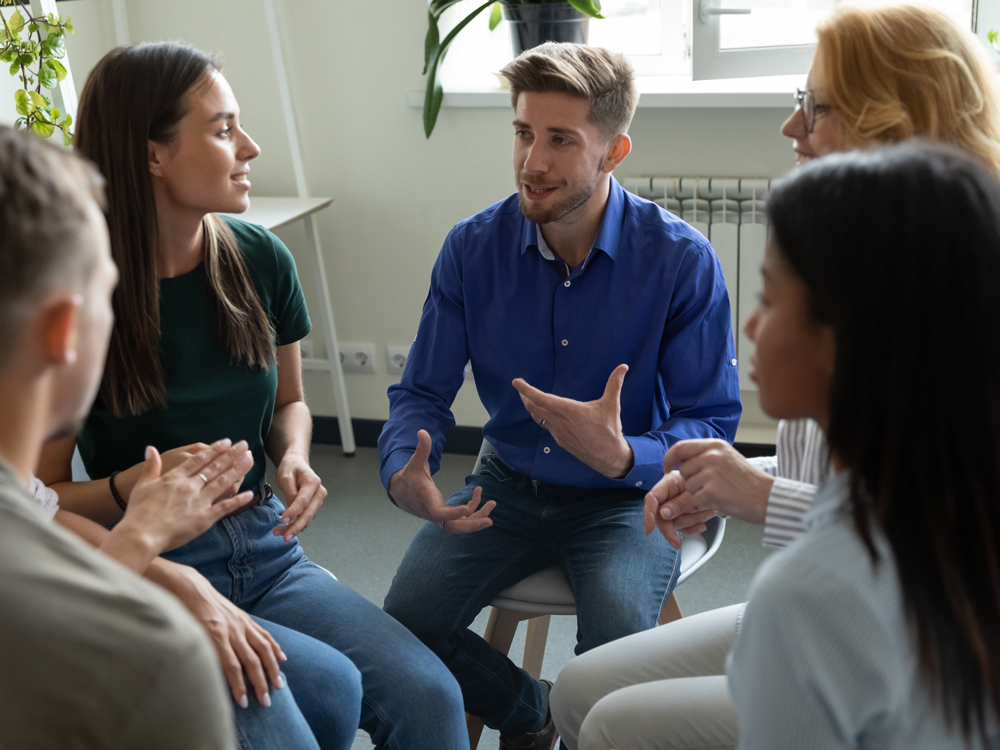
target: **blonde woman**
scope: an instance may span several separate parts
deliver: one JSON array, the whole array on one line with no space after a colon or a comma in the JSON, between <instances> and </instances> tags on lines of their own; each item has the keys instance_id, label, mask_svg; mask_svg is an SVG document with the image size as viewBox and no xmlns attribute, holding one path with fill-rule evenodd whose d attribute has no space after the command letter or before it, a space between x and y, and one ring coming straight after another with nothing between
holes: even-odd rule
<instances>
[{"instance_id":1,"label":"blonde woman","mask_svg":"<svg viewBox=\"0 0 1000 750\"><path fill-rule=\"evenodd\" d=\"M805 89L796 93L799 106L782 126L782 133L792 139L799 162L846 150L899 142L915 136L950 144L978 158L993 173L1000 176L1000 91L985 52L974 37L940 12L912 5L871 9L842 8L818 29L818 47ZM733 748L738 745L737 714L731 699L726 674L726 659L739 629L745 605L737 605L690 617L604 646L578 657L564 670L551 693L552 714L563 743L568 750ZM802 519L817 488L797 481L794 496L780 497L774 470L782 477L782 445L769 477L762 467L744 460L730 447L708 440L677 443L665 457L665 469L674 469L651 493L673 519L659 524L669 539L677 531L694 531L713 510L758 523L767 522L771 537L793 538L804 530ZM825 440L823 445L787 445L787 456L820 456L809 469L825 468ZM787 424L784 433L823 439L814 422L791 429ZM803 469L802 460L785 462ZM792 528L796 533L774 533Z\"/></svg>"}]
</instances>

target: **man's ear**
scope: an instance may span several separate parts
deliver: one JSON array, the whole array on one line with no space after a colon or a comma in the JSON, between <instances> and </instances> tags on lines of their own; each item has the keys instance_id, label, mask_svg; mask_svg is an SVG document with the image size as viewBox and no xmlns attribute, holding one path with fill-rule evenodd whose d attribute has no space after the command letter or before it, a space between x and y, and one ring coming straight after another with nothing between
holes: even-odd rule
<instances>
[{"instance_id":1,"label":"man's ear","mask_svg":"<svg viewBox=\"0 0 1000 750\"><path fill-rule=\"evenodd\" d=\"M631 150L632 146L630 137L624 133L616 136L609 142L609 151L602 168L604 172L609 173L614 171L623 160L627 157Z\"/></svg>"},{"instance_id":2,"label":"man's ear","mask_svg":"<svg viewBox=\"0 0 1000 750\"><path fill-rule=\"evenodd\" d=\"M77 360L77 341L79 313L83 300L80 294L59 298L44 307L39 311L31 328L34 332L43 357L53 365L71 365Z\"/></svg>"}]
</instances>

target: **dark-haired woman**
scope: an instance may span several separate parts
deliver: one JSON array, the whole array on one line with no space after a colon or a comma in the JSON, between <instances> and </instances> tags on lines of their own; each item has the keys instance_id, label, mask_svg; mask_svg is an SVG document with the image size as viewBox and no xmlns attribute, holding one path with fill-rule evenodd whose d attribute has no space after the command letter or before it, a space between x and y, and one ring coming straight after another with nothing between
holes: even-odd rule
<instances>
[{"instance_id":1,"label":"dark-haired woman","mask_svg":"<svg viewBox=\"0 0 1000 750\"><path fill-rule=\"evenodd\" d=\"M740 748L996 748L1000 742L1000 364L1000 298L991 282L1000 277L1000 183L982 166L956 151L911 145L874 152L832 156L798 171L772 194L768 205L771 233L762 268L765 290L746 330L756 342L753 374L764 410L775 418L813 417L825 430L837 473L822 487L807 517L808 530L800 542L770 559L759 571L729 665L729 681L740 722Z\"/></svg>"},{"instance_id":2,"label":"dark-haired woman","mask_svg":"<svg viewBox=\"0 0 1000 750\"><path fill-rule=\"evenodd\" d=\"M116 319L100 396L76 441L93 482L69 483L72 439L52 448L39 475L57 489L64 507L108 525L118 520L136 478L143 446L151 444L163 449L165 466L182 459L196 444L225 436L247 440L256 462L242 488L256 490L256 503L166 557L196 569L223 597L221 604L203 589L197 595L236 696L243 684L242 665L264 707L271 702L262 663L276 688L281 686L274 651L288 655L281 669L290 693L313 737L282 737L274 709L235 711L250 746L349 748L359 722L379 748L468 748L460 690L442 663L401 625L306 558L296 540L315 515L327 492L308 462L311 416L304 402L299 343L311 327L292 257L278 238L258 226L217 217L216 212L239 213L249 207L249 164L260 151L241 126L236 98L214 60L196 49L176 44L148 44L114 50L94 67L81 97L76 146L81 153L95 162L107 179L112 252L122 277L112 300ZM265 484L265 453L272 459L289 507L283 508ZM232 616L232 604L255 616L253 621ZM231 624L215 633L218 621Z\"/></svg>"}]
</instances>

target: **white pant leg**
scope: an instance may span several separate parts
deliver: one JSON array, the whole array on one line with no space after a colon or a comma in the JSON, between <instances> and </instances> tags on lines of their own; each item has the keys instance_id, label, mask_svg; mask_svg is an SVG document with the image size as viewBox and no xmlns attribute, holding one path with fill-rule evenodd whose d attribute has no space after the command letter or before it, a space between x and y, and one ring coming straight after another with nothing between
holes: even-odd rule
<instances>
[{"instance_id":1,"label":"white pant leg","mask_svg":"<svg viewBox=\"0 0 1000 750\"><path fill-rule=\"evenodd\" d=\"M664 702L676 700L683 704L688 727L682 733L684 737L697 735L699 725L715 726L720 705L726 708L723 719L730 721L734 746L736 733L735 712L729 699L725 676L725 660L735 637L737 622L744 606L740 604L692 616L603 645L574 659L561 672L550 697L551 712L560 736L570 750L581 750L586 746L580 732L585 719L598 702L616 691L648 683L661 683L649 688L649 695L660 695L652 710L646 705L640 711L628 711L628 704L615 700L602 709L601 733L606 736L629 737L627 741L619 740L618 748L715 747L711 744L670 744L671 729L664 721L673 713ZM700 703L696 706L673 689L662 685L662 681L705 677L722 678L691 686ZM655 744L643 744L638 733L648 734ZM710 735L722 736L713 730Z\"/></svg>"}]
</instances>

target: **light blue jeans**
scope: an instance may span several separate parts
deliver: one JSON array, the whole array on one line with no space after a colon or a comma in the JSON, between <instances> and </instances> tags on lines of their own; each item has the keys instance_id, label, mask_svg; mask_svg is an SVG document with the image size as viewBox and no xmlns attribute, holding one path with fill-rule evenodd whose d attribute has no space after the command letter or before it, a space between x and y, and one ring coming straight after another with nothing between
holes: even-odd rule
<instances>
[{"instance_id":1,"label":"light blue jeans","mask_svg":"<svg viewBox=\"0 0 1000 750\"><path fill-rule=\"evenodd\" d=\"M284 509L274 497L238 516L222 520L209 531L164 557L196 568L217 590L251 615L274 636L289 659L281 665L287 688L271 691L272 707L258 706L251 689L249 709L235 708L239 741L245 750L265 748L343 750L350 747L359 726L368 732L377 747L392 750L468 750L468 741L460 689L451 674L436 656L401 625L357 593L336 581L329 573L307 559L296 539L288 543L271 533Z\"/></svg>"},{"instance_id":2,"label":"light blue jeans","mask_svg":"<svg viewBox=\"0 0 1000 750\"><path fill-rule=\"evenodd\" d=\"M468 477L466 486L449 499L449 505L467 504L477 486L482 486L482 502L496 500L492 527L466 535L451 535L430 522L419 531L401 563L385 601L384 609L409 628L441 658L461 684L466 710L505 735L518 735L538 724L546 707L538 683L467 627L500 591L534 573L557 564L563 568L577 604L577 655L605 643L655 626L663 600L676 583L680 557L658 532L645 536L643 526L644 491L621 489L568 491L564 497L540 497L533 494L530 477L513 471L492 455L485 457L481 474Z\"/></svg>"}]
</instances>

